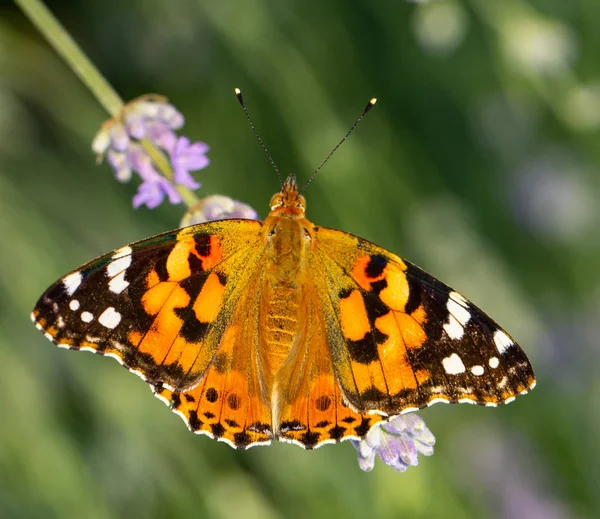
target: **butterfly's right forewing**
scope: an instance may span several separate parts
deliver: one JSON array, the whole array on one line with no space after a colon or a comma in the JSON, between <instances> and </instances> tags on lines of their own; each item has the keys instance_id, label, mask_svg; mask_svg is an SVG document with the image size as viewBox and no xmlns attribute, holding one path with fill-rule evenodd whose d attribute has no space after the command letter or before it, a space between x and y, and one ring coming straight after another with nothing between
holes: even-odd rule
<instances>
[{"instance_id":1,"label":"butterfly's right forewing","mask_svg":"<svg viewBox=\"0 0 600 519\"><path fill-rule=\"evenodd\" d=\"M358 410L394 415L427 406L437 402L461 402L492 406L507 403L534 387L535 381L532 368L525 354L512 338L484 313L458 293L418 268L367 241L343 232L318 227L316 231L315 269L320 271L325 280L320 290L325 309L332 317L328 322L328 341L335 371L346 398Z\"/></svg>"}]
</instances>

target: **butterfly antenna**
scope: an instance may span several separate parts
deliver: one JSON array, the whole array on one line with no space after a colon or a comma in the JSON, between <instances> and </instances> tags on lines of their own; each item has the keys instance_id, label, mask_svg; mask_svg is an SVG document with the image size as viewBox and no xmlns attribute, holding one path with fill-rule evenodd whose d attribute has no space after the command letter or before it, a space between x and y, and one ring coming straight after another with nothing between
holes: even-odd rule
<instances>
[{"instance_id":1,"label":"butterfly antenna","mask_svg":"<svg viewBox=\"0 0 600 519\"><path fill-rule=\"evenodd\" d=\"M372 98L369 102L356 121L348 131L346 134L317 168L311 176L305 183L300 190L298 194L300 195L308 186L312 181L316 175L332 156L350 135L368 112L371 110L377 101L377 98Z\"/></svg>"},{"instance_id":2,"label":"butterfly antenna","mask_svg":"<svg viewBox=\"0 0 600 519\"><path fill-rule=\"evenodd\" d=\"M266 155L268 159L275 171L279 179L282 190L286 188L285 187L280 172L270 154L266 146L255 128L248 111L246 107L243 99L241 90L239 88L235 88L234 91L237 98L240 104L243 109L252 130L258 140Z\"/></svg>"}]
</instances>

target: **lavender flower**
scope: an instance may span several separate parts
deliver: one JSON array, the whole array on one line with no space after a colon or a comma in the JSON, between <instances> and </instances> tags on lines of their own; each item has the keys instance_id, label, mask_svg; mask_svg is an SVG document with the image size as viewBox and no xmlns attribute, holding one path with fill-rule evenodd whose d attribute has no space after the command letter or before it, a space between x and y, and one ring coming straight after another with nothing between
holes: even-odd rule
<instances>
[{"instance_id":1,"label":"lavender flower","mask_svg":"<svg viewBox=\"0 0 600 519\"><path fill-rule=\"evenodd\" d=\"M119 182L127 182L131 180L133 172L139 174L143 181L133 199L134 208L144 204L149 208L157 207L167 197L170 203L177 204L182 202L182 198L177 189L177 185L194 190L201 186L189 172L205 168L210 162L206 155L210 147L201 142L190 143L188 137L178 137L175 132L183 126L184 118L163 96L147 95L136 99L125 105L120 115L104 123L92 143L92 148L100 161L105 155ZM146 139L166 154L172 171L172 181L157 171L158 166L145 147L138 142Z\"/></svg>"},{"instance_id":2,"label":"lavender flower","mask_svg":"<svg viewBox=\"0 0 600 519\"><path fill-rule=\"evenodd\" d=\"M365 471L371 471L374 467L376 454L388 465L398 472L403 472L410 466L416 466L418 462L418 453L428 456L433 454L434 437L421 418L412 412L411 414L394 416L387 422L375 425L367 434L365 438L359 441L353 440L351 442L358 452L358 460L360 468Z\"/></svg>"},{"instance_id":3,"label":"lavender flower","mask_svg":"<svg viewBox=\"0 0 600 519\"><path fill-rule=\"evenodd\" d=\"M191 189L198 189L201 185L195 181L189 172L195 170L203 169L209 164L209 160L205 155L209 148L206 144L199 142L190 145L190 140L186 137L179 137L176 141L170 154L174 172L174 179L176 183L183 185Z\"/></svg>"},{"instance_id":4,"label":"lavender flower","mask_svg":"<svg viewBox=\"0 0 600 519\"><path fill-rule=\"evenodd\" d=\"M151 158L139 144L131 144L127 154L128 163L142 178L143 182L138 189L138 193L134 196L133 201L134 209L144 204L151 209L157 207L163 200L166 194L171 204L179 204L182 200L181 196L175 187L164 177L159 174L154 167Z\"/></svg>"},{"instance_id":5,"label":"lavender flower","mask_svg":"<svg viewBox=\"0 0 600 519\"><path fill-rule=\"evenodd\" d=\"M211 221L223 219L257 219L257 214L253 208L243 203L221 195L211 195L202 199L184 215L180 223L180 227Z\"/></svg>"}]
</instances>

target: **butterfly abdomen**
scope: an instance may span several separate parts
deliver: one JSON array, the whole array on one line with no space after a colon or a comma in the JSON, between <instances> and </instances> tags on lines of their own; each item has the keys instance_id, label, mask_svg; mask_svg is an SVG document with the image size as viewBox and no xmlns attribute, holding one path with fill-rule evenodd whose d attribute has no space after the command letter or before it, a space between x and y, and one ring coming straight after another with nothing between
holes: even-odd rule
<instances>
[{"instance_id":1,"label":"butterfly abdomen","mask_svg":"<svg viewBox=\"0 0 600 519\"><path fill-rule=\"evenodd\" d=\"M261 339L263 362L273 377L288 357L299 333L299 314L301 295L301 290L297 288L280 287L265 291L269 299L263 307L265 309L264 316L261 316L262 326L261 325L262 335Z\"/></svg>"}]
</instances>

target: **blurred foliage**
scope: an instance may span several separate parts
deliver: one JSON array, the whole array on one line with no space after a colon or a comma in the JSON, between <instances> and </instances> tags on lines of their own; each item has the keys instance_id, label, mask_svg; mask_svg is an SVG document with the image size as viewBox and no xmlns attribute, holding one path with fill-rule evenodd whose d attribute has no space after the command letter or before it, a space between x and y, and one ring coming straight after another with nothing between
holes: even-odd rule
<instances>
[{"instance_id":1,"label":"blurred foliage","mask_svg":"<svg viewBox=\"0 0 600 519\"><path fill-rule=\"evenodd\" d=\"M600 3L595 0L440 0L429 3L375 0L287 1L132 0L124 3L51 1L48 5L125 100L151 91L167 95L186 117L185 135L210 143L212 165L198 175L205 194L221 193L251 204L263 215L278 184L233 95L232 87L240 86L257 127L281 170L306 179L346 130L371 96L380 102L307 190L309 219L361 235L423 266L484 308L517 337L536 367L539 387L510 406L493 410L468 406L436 406L420 413L438 439L435 455L402 475L380 464L369 474L360 472L351 445L344 444L307 452L285 443L243 452L188 432L180 420L151 395L145 384L105 358L55 349L30 325L29 314L38 296L52 281L100 253L176 226L184 206L131 210L135 184L119 185L106 165L96 166L88 145L107 114L12 3L0 3L0 501L1 518L216 517L272 518L279 517L598 517L600 513L599 315L600 303L599 179L600 63Z\"/></svg>"}]
</instances>

